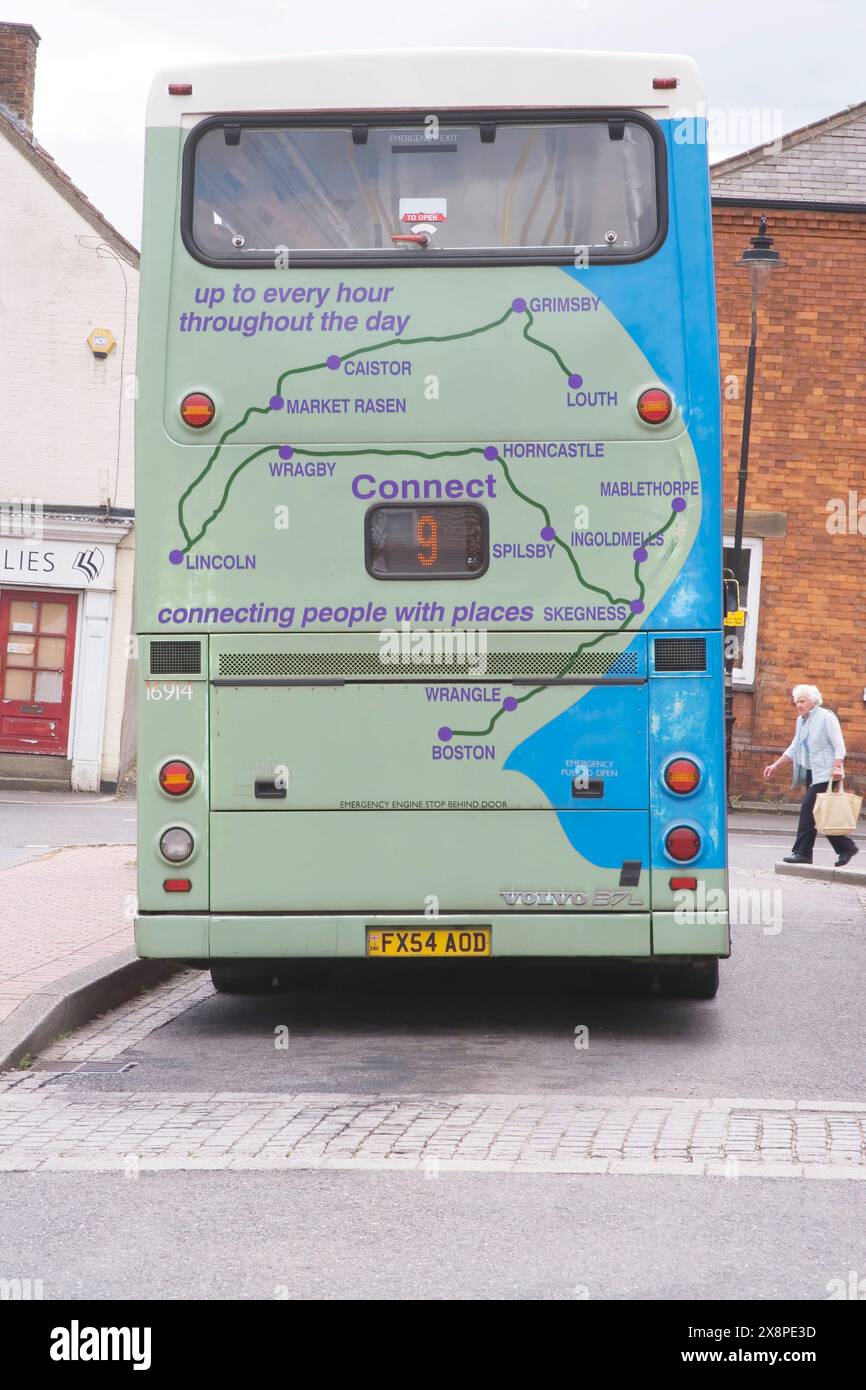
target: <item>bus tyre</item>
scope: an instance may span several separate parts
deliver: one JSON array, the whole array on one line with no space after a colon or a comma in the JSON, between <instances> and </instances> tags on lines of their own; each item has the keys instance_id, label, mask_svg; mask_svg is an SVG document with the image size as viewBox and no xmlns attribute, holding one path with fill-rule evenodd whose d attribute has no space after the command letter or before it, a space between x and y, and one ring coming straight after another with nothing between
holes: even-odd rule
<instances>
[{"instance_id":1,"label":"bus tyre","mask_svg":"<svg viewBox=\"0 0 866 1390\"><path fill-rule=\"evenodd\" d=\"M719 982L719 965L718 958L712 957L697 962L669 967L662 973L662 991L671 997L691 999L714 999L717 993Z\"/></svg>"},{"instance_id":2,"label":"bus tyre","mask_svg":"<svg viewBox=\"0 0 866 1390\"><path fill-rule=\"evenodd\" d=\"M243 965L227 964L213 964L210 968L211 979L215 990L222 993L247 994L260 994L269 993L279 986L280 980L273 972L253 971Z\"/></svg>"},{"instance_id":3,"label":"bus tyre","mask_svg":"<svg viewBox=\"0 0 866 1390\"><path fill-rule=\"evenodd\" d=\"M271 994L292 989L320 987L327 975L328 962L292 960L284 963L240 962L216 962L211 964L210 971L213 986L217 992L237 994Z\"/></svg>"}]
</instances>

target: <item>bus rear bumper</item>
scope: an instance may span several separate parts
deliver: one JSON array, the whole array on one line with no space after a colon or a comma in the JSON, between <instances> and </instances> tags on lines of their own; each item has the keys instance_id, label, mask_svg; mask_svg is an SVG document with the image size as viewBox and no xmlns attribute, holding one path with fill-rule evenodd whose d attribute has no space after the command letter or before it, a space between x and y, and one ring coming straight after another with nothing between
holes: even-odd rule
<instances>
[{"instance_id":1,"label":"bus rear bumper","mask_svg":"<svg viewBox=\"0 0 866 1390\"><path fill-rule=\"evenodd\" d=\"M694 913L688 922L678 921L675 912L659 913L443 914L433 919L411 914L296 915L292 914L141 914L135 918L135 939L138 956L196 961L299 958L312 959L344 959L365 957L367 929L428 930L433 927L463 929L490 927L492 957L649 958L653 956L726 956L730 953L727 914L719 912Z\"/></svg>"}]
</instances>

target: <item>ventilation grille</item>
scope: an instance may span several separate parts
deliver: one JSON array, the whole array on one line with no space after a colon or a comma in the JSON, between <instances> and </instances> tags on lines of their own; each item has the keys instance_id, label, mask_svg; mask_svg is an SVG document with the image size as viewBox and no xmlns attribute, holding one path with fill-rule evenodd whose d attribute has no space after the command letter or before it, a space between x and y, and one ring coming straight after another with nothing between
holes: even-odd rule
<instances>
[{"instance_id":1,"label":"ventilation grille","mask_svg":"<svg viewBox=\"0 0 866 1390\"><path fill-rule=\"evenodd\" d=\"M566 666L568 675L605 676L633 675L638 673L637 653L630 651L619 653L589 651L581 653L575 660L569 651L491 652L479 657L471 647L468 659L458 652L456 660L446 648L441 659L427 662L381 660L377 652L291 652L287 651L222 653L219 657L219 676L224 677L370 677L381 679L399 674L419 676L483 674L489 677L558 676Z\"/></svg>"},{"instance_id":2,"label":"ventilation grille","mask_svg":"<svg viewBox=\"0 0 866 1390\"><path fill-rule=\"evenodd\" d=\"M150 673L155 676L169 675L186 676L200 675L201 671L201 642L196 640L184 641L163 641L155 640L150 642Z\"/></svg>"},{"instance_id":3,"label":"ventilation grille","mask_svg":"<svg viewBox=\"0 0 866 1390\"><path fill-rule=\"evenodd\" d=\"M702 637L693 638L657 638L654 643L654 651L655 671L662 672L703 671L707 670L706 657L706 639Z\"/></svg>"}]
</instances>

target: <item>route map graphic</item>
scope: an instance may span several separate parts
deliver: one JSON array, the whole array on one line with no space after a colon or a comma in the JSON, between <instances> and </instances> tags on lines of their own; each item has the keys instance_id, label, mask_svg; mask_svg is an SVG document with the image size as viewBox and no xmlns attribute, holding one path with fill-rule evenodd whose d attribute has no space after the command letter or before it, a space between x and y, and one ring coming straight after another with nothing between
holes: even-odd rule
<instances>
[{"instance_id":1,"label":"route map graphic","mask_svg":"<svg viewBox=\"0 0 866 1390\"><path fill-rule=\"evenodd\" d=\"M233 470L226 481L218 504L192 536L184 518L184 505L214 467L226 442L247 424L252 415L266 415L284 409L283 385L292 377L323 370L337 371L349 359L396 346L402 348L431 343L445 343L472 338L498 329L516 315L526 317L521 337L553 358L572 389L583 387L584 377L570 369L557 349L532 334L534 318L525 298L517 297L500 317L477 327L453 334L424 336L403 340L397 337L327 357L324 361L286 369L277 380L275 391L266 406L250 405L239 420L224 431L203 468L183 492L177 505L178 522L185 544L169 553L169 561L176 566L202 541L210 526L223 513L235 480L253 461L276 451L281 459L288 460L297 455L305 458L414 457L430 462L444 458L483 457L485 461L498 464L512 493L541 514L544 523L539 532L541 540L553 543L565 554L581 587L606 597L612 605L628 605L629 613L619 626L582 641L552 678L520 695L506 697L483 729L455 729L445 725L438 729L438 738L446 743L454 737L477 738L489 736L500 718L567 677L585 651L626 628L644 611L645 585L640 568L649 558L648 546L665 534L686 507L685 497L673 497L669 519L633 550L635 597L618 596L585 578L571 546L557 533L546 505L519 489L496 445L425 451L409 448L375 448L313 450L287 444L262 446L245 457ZM611 663L616 660L616 653L611 653Z\"/></svg>"}]
</instances>

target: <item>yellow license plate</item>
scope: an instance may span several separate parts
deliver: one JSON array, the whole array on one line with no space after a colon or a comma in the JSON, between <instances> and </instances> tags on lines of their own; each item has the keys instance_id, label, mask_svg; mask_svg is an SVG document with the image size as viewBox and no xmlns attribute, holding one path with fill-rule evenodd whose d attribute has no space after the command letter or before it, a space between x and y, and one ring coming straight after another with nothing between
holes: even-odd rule
<instances>
[{"instance_id":1,"label":"yellow license plate","mask_svg":"<svg viewBox=\"0 0 866 1390\"><path fill-rule=\"evenodd\" d=\"M445 959L460 957L489 957L491 953L492 928L482 928L384 929L367 929L366 950L368 957L399 957L404 959L430 957Z\"/></svg>"}]
</instances>

